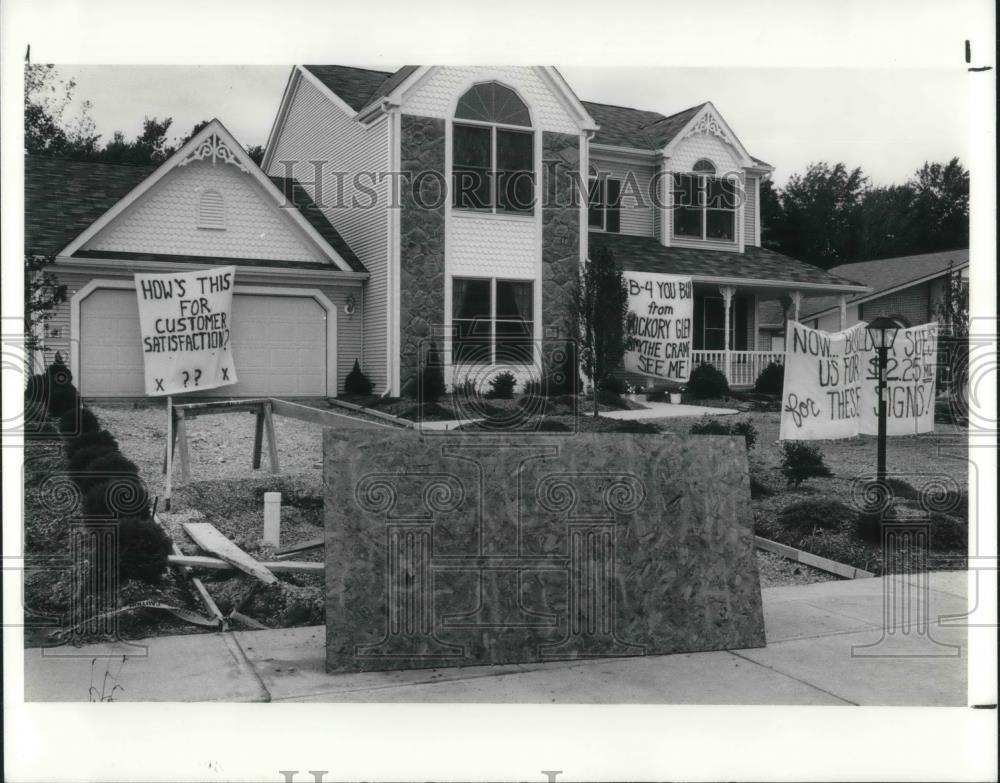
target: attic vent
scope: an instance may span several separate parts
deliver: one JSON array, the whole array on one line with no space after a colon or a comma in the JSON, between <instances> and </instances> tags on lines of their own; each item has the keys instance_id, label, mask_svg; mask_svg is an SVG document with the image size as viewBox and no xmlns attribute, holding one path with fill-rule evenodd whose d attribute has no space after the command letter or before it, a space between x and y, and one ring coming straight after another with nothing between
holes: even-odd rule
<instances>
[{"instance_id":1,"label":"attic vent","mask_svg":"<svg viewBox=\"0 0 1000 783\"><path fill-rule=\"evenodd\" d=\"M217 190L206 190L201 194L198 207L198 220L197 224L199 228L224 230L226 228L225 221L225 211L222 196Z\"/></svg>"}]
</instances>

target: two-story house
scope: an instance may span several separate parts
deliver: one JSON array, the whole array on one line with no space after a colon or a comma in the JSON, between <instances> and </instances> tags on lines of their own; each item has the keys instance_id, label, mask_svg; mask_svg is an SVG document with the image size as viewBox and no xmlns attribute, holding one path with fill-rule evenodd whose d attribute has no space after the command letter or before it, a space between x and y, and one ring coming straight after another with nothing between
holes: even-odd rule
<instances>
[{"instance_id":1,"label":"two-story house","mask_svg":"<svg viewBox=\"0 0 1000 783\"><path fill-rule=\"evenodd\" d=\"M84 394L141 394L141 358L136 347L103 348L94 338L120 332L134 316L134 303L106 291L127 289L129 273L230 263L238 265L236 294L254 338L239 342L239 308L233 318L236 366L259 370L233 394L290 393L327 396L342 389L345 372L356 358L379 392L398 395L412 389L418 367L432 344L445 364L447 382L482 381L503 366L526 378L544 369L548 349L570 339L569 292L580 264L599 247L607 247L624 269L692 276L695 291L694 364L707 360L725 371L734 385L750 385L762 367L780 356L761 341L760 303L790 297L796 313L804 298L857 295L868 288L760 247L759 186L773 168L750 154L711 102L672 115L581 101L555 67L408 66L391 73L343 66L294 66L273 124L260 171L216 121L155 172L114 172L122 186L79 194L90 211L48 246L58 274L71 274L71 303L52 323L65 331L48 340L50 351L67 342ZM28 187L42 210L52 191L33 182L28 171ZM114 379L97 382L92 366L115 369ZM311 367L311 380L288 384ZM281 329L268 328L272 313Z\"/></svg>"}]
</instances>

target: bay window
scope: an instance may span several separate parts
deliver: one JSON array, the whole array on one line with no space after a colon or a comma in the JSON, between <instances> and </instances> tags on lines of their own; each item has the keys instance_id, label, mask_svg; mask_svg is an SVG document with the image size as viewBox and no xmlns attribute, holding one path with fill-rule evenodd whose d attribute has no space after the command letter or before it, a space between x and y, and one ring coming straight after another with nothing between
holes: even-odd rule
<instances>
[{"instance_id":1,"label":"bay window","mask_svg":"<svg viewBox=\"0 0 1000 783\"><path fill-rule=\"evenodd\" d=\"M460 209L500 213L529 214L533 212L535 187L534 136L527 107L514 91L493 81L473 86L460 100L456 108L453 130L452 181L453 206Z\"/></svg>"},{"instance_id":2,"label":"bay window","mask_svg":"<svg viewBox=\"0 0 1000 783\"><path fill-rule=\"evenodd\" d=\"M739 185L737 178L716 178L714 165L708 161L700 160L695 164L693 173L678 173L673 175L673 235L679 238L690 238L703 240L734 241L736 237L736 209L738 201Z\"/></svg>"},{"instance_id":3,"label":"bay window","mask_svg":"<svg viewBox=\"0 0 1000 783\"><path fill-rule=\"evenodd\" d=\"M452 364L530 364L533 359L534 320L533 315L533 283L529 281L515 281L492 279L452 278Z\"/></svg>"}]
</instances>

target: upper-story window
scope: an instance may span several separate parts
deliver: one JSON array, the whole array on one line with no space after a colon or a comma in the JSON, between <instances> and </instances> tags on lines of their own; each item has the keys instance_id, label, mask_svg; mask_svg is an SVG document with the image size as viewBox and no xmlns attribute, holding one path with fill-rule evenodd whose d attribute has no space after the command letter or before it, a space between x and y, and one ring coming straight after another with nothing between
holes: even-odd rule
<instances>
[{"instance_id":1,"label":"upper-story window","mask_svg":"<svg viewBox=\"0 0 1000 783\"><path fill-rule=\"evenodd\" d=\"M453 129L453 153L452 164L453 204L456 208L490 212L524 214L533 212L535 187L534 138L528 108L513 90L494 81L475 85L461 97L457 104Z\"/></svg>"},{"instance_id":2,"label":"upper-story window","mask_svg":"<svg viewBox=\"0 0 1000 783\"><path fill-rule=\"evenodd\" d=\"M738 201L738 180L734 178L718 177L715 165L703 158L694 164L692 173L678 173L673 176L674 189L673 232L675 237L708 240L735 241L736 209Z\"/></svg>"},{"instance_id":3,"label":"upper-story window","mask_svg":"<svg viewBox=\"0 0 1000 783\"><path fill-rule=\"evenodd\" d=\"M588 225L590 229L616 233L620 232L620 212L621 180L599 175L595 170L591 169L589 181L589 194Z\"/></svg>"}]
</instances>

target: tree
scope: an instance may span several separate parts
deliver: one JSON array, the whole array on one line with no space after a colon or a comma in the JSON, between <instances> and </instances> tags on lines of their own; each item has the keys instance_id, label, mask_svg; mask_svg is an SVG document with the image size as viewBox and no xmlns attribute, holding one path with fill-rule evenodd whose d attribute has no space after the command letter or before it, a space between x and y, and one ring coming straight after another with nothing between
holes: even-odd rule
<instances>
[{"instance_id":1,"label":"tree","mask_svg":"<svg viewBox=\"0 0 1000 783\"><path fill-rule=\"evenodd\" d=\"M940 325L938 364L938 378L939 386L946 389L953 394L963 394L967 383L970 320L968 283L959 273L953 272L949 265L949 274L944 286L942 295L935 305L935 315Z\"/></svg>"},{"instance_id":2,"label":"tree","mask_svg":"<svg viewBox=\"0 0 1000 783\"><path fill-rule=\"evenodd\" d=\"M262 164L265 152L264 146L260 145L247 145L246 148L247 153L252 160L259 166Z\"/></svg>"},{"instance_id":3,"label":"tree","mask_svg":"<svg viewBox=\"0 0 1000 783\"><path fill-rule=\"evenodd\" d=\"M89 101L83 102L78 116L68 125L64 123L63 116L72 99L76 84L73 79L65 80L60 78L53 64L26 64L25 70L24 115L24 150L30 154L69 156L96 150L99 137L95 132L94 122L90 116L91 105Z\"/></svg>"},{"instance_id":4,"label":"tree","mask_svg":"<svg viewBox=\"0 0 1000 783\"><path fill-rule=\"evenodd\" d=\"M916 192L911 211L911 229L920 252L930 252L967 247L969 242L969 173L955 156L945 165L925 162L908 184Z\"/></svg>"},{"instance_id":5,"label":"tree","mask_svg":"<svg viewBox=\"0 0 1000 783\"><path fill-rule=\"evenodd\" d=\"M598 417L598 387L621 363L624 353L624 340L626 321L628 314L628 296L621 270L609 249L601 247L579 272L572 305L572 314L579 341L579 358L582 370L591 382L594 399L594 417Z\"/></svg>"},{"instance_id":6,"label":"tree","mask_svg":"<svg viewBox=\"0 0 1000 783\"><path fill-rule=\"evenodd\" d=\"M54 309L60 304L66 301L66 286L59 284L57 278L46 268L55 260L50 257L38 255L25 255L24 284L24 312L26 347L29 352L44 350L44 324L54 316Z\"/></svg>"}]
</instances>

